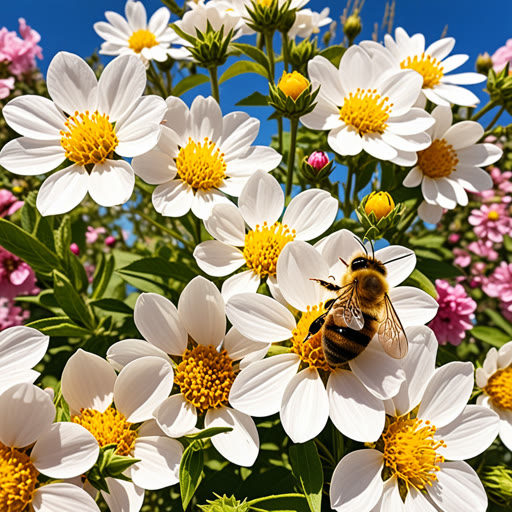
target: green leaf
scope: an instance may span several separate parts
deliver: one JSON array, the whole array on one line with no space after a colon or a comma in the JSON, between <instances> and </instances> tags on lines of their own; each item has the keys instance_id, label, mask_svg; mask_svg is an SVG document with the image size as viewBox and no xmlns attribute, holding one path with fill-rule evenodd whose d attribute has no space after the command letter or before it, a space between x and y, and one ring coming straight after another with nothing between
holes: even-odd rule
<instances>
[{"instance_id":1,"label":"green leaf","mask_svg":"<svg viewBox=\"0 0 512 512\"><path fill-rule=\"evenodd\" d=\"M204 465L204 461L203 446L201 441L193 441L185 450L182 457L179 474L180 488L183 510L186 510L188 505L199 485Z\"/></svg>"},{"instance_id":2,"label":"green leaf","mask_svg":"<svg viewBox=\"0 0 512 512\"><path fill-rule=\"evenodd\" d=\"M504 238L504 246L505 248L509 253L512 252L512 237L508 236L510 235L505 235Z\"/></svg>"},{"instance_id":3,"label":"green leaf","mask_svg":"<svg viewBox=\"0 0 512 512\"><path fill-rule=\"evenodd\" d=\"M268 74L265 68L261 65L255 62L242 60L233 63L221 76L219 80L219 84L224 82L233 77L246 73L255 73L260 75L268 79Z\"/></svg>"},{"instance_id":4,"label":"green leaf","mask_svg":"<svg viewBox=\"0 0 512 512\"><path fill-rule=\"evenodd\" d=\"M221 433L229 432L233 430L231 427L211 427L196 433L183 436L190 440L194 440L203 439L209 438Z\"/></svg>"},{"instance_id":5,"label":"green leaf","mask_svg":"<svg viewBox=\"0 0 512 512\"><path fill-rule=\"evenodd\" d=\"M83 337L92 334L89 330L70 322L68 317L53 317L39 320L37 320L26 325L40 331L44 334L51 336L76 337Z\"/></svg>"},{"instance_id":6,"label":"green leaf","mask_svg":"<svg viewBox=\"0 0 512 512\"><path fill-rule=\"evenodd\" d=\"M71 219L67 214L62 220L60 224L57 229L55 237L55 243L56 251L59 257L65 261L69 259L71 240L72 233L71 228Z\"/></svg>"},{"instance_id":7,"label":"green leaf","mask_svg":"<svg viewBox=\"0 0 512 512\"><path fill-rule=\"evenodd\" d=\"M417 264L417 269L427 276L430 280L451 278L454 277L463 276L464 272L460 269L449 263L432 259L422 257L418 257Z\"/></svg>"},{"instance_id":8,"label":"green leaf","mask_svg":"<svg viewBox=\"0 0 512 512\"><path fill-rule=\"evenodd\" d=\"M512 337L512 324L508 321L498 312L491 309L486 309L484 312L496 325L498 327L508 334Z\"/></svg>"},{"instance_id":9,"label":"green leaf","mask_svg":"<svg viewBox=\"0 0 512 512\"><path fill-rule=\"evenodd\" d=\"M92 330L94 330L94 319L90 311L80 295L77 292L74 287L65 275L56 270L53 272L55 296L60 306L69 317L71 319L87 327Z\"/></svg>"},{"instance_id":10,"label":"green leaf","mask_svg":"<svg viewBox=\"0 0 512 512\"><path fill-rule=\"evenodd\" d=\"M50 250L36 238L11 222L7 220L0 218L0 245L26 262L37 272L49 274L55 269L60 269L61 266L56 254Z\"/></svg>"},{"instance_id":11,"label":"green leaf","mask_svg":"<svg viewBox=\"0 0 512 512\"><path fill-rule=\"evenodd\" d=\"M431 234L433 235L428 235L423 237L417 238L411 238L410 241L411 245L420 247L433 248L439 248L443 246L446 242L446 237L438 235Z\"/></svg>"},{"instance_id":12,"label":"green leaf","mask_svg":"<svg viewBox=\"0 0 512 512\"><path fill-rule=\"evenodd\" d=\"M35 229L37 220L40 215L35 206L36 202L36 191L31 191L26 198L23 206L21 210L21 222L22 228L27 232L32 234Z\"/></svg>"},{"instance_id":13,"label":"green leaf","mask_svg":"<svg viewBox=\"0 0 512 512\"><path fill-rule=\"evenodd\" d=\"M334 45L327 48L320 52L320 55L324 57L330 61L335 67L339 67L339 64L343 55L346 50L346 48L340 45Z\"/></svg>"},{"instance_id":14,"label":"green leaf","mask_svg":"<svg viewBox=\"0 0 512 512\"><path fill-rule=\"evenodd\" d=\"M239 101L234 105L238 106L268 106L268 97L257 91Z\"/></svg>"},{"instance_id":15,"label":"green leaf","mask_svg":"<svg viewBox=\"0 0 512 512\"><path fill-rule=\"evenodd\" d=\"M133 309L122 301L117 299L109 298L104 298L90 301L89 304L102 310L129 315L133 315Z\"/></svg>"},{"instance_id":16,"label":"green leaf","mask_svg":"<svg viewBox=\"0 0 512 512\"><path fill-rule=\"evenodd\" d=\"M70 251L69 252L68 259L66 269L66 273L75 287L78 292L83 292L89 287L89 282L87 274L84 267L77 256Z\"/></svg>"},{"instance_id":17,"label":"green leaf","mask_svg":"<svg viewBox=\"0 0 512 512\"><path fill-rule=\"evenodd\" d=\"M254 46L248 44L238 43L233 43L232 46L239 50L246 55L262 66L267 72L267 76L270 76L269 69L270 71L270 66L268 58L265 53Z\"/></svg>"},{"instance_id":18,"label":"green leaf","mask_svg":"<svg viewBox=\"0 0 512 512\"><path fill-rule=\"evenodd\" d=\"M321 512L321 508L323 481L323 471L321 462L314 441L312 440L305 443L295 444L290 447L290 460L293 474L300 484L308 503L311 512Z\"/></svg>"},{"instance_id":19,"label":"green leaf","mask_svg":"<svg viewBox=\"0 0 512 512\"><path fill-rule=\"evenodd\" d=\"M170 262L159 257L149 257L140 259L133 262L128 265L117 270L118 273L129 275L135 277L142 276L146 278L148 276L157 276L168 279L172 279L187 283L195 277L195 273L189 268L189 266L179 262Z\"/></svg>"},{"instance_id":20,"label":"green leaf","mask_svg":"<svg viewBox=\"0 0 512 512\"><path fill-rule=\"evenodd\" d=\"M422 290L427 293L435 299L437 298L437 293L435 285L431 281L430 279L417 269L414 269L410 275L401 285L408 286L413 286Z\"/></svg>"},{"instance_id":21,"label":"green leaf","mask_svg":"<svg viewBox=\"0 0 512 512\"><path fill-rule=\"evenodd\" d=\"M474 337L481 341L483 341L497 348L499 348L504 344L510 341L510 335L507 334L498 329L493 327L481 326L475 326L470 332Z\"/></svg>"},{"instance_id":22,"label":"green leaf","mask_svg":"<svg viewBox=\"0 0 512 512\"><path fill-rule=\"evenodd\" d=\"M97 299L103 297L113 273L114 272L115 262L114 258L111 254L107 255L101 253L100 261L97 267L93 278L92 289L92 298Z\"/></svg>"},{"instance_id":23,"label":"green leaf","mask_svg":"<svg viewBox=\"0 0 512 512\"><path fill-rule=\"evenodd\" d=\"M273 512L309 512L310 510L308 502L305 497L292 497L284 495L275 495L266 497L266 499L260 499L253 505L254 500L247 502L251 505L251 509L272 511Z\"/></svg>"},{"instance_id":24,"label":"green leaf","mask_svg":"<svg viewBox=\"0 0 512 512\"><path fill-rule=\"evenodd\" d=\"M197 73L188 76L183 79L174 87L172 92L174 96L180 96L199 85L203 84L209 81L209 77L206 75Z\"/></svg>"}]
</instances>

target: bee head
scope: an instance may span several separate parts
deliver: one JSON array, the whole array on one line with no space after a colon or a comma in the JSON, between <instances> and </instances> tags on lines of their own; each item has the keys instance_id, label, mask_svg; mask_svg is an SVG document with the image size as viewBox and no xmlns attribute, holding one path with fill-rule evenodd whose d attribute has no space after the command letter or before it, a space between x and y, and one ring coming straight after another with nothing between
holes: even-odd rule
<instances>
[{"instance_id":1,"label":"bee head","mask_svg":"<svg viewBox=\"0 0 512 512\"><path fill-rule=\"evenodd\" d=\"M376 297L380 296L387 291L387 285L386 278L387 272L385 266L378 260L372 257L364 255L360 255L353 258L349 264L349 270L352 279L357 278L362 289Z\"/></svg>"}]
</instances>

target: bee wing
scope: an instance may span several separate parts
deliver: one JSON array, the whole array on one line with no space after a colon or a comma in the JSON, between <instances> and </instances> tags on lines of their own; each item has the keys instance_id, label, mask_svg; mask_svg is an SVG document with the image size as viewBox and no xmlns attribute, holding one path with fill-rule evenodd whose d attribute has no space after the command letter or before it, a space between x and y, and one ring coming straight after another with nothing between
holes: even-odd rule
<instances>
[{"instance_id":1,"label":"bee wing","mask_svg":"<svg viewBox=\"0 0 512 512\"><path fill-rule=\"evenodd\" d=\"M343 325L341 321L342 320L345 326L357 331L360 331L364 325L364 321L363 314L360 307L360 303L358 295L356 282L352 282L341 289L343 290L333 307L336 309L334 316L334 320L337 325Z\"/></svg>"},{"instance_id":2,"label":"bee wing","mask_svg":"<svg viewBox=\"0 0 512 512\"><path fill-rule=\"evenodd\" d=\"M385 304L385 311L384 318L379 327L378 332L378 339L387 354L392 357L398 359L404 358L408 350L408 341L404 329L387 293L386 293L384 298Z\"/></svg>"}]
</instances>

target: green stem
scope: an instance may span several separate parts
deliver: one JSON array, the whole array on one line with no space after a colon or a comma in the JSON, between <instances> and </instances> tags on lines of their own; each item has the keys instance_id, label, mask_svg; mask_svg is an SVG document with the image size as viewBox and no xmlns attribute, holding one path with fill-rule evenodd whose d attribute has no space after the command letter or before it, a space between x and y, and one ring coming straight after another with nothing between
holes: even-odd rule
<instances>
[{"instance_id":1,"label":"green stem","mask_svg":"<svg viewBox=\"0 0 512 512\"><path fill-rule=\"evenodd\" d=\"M285 494L273 495L257 498L246 503L250 507L255 504L260 502L267 501L273 498L280 498L297 497L304 498L304 495L299 493L289 493Z\"/></svg>"},{"instance_id":2,"label":"green stem","mask_svg":"<svg viewBox=\"0 0 512 512\"><path fill-rule=\"evenodd\" d=\"M274 32L265 32L265 42L267 53L269 59L270 65L270 80L273 84L275 80L275 61L273 47L273 38Z\"/></svg>"},{"instance_id":3,"label":"green stem","mask_svg":"<svg viewBox=\"0 0 512 512\"><path fill-rule=\"evenodd\" d=\"M209 74L210 75L211 91L212 97L220 104L219 86L218 82L217 73L217 67L210 67L212 68L208 68Z\"/></svg>"},{"instance_id":4,"label":"green stem","mask_svg":"<svg viewBox=\"0 0 512 512\"><path fill-rule=\"evenodd\" d=\"M285 193L287 198L291 196L293 180L293 176L295 160L296 147L296 143L298 124L298 118L290 118L290 144L288 158L288 168L287 175L286 188Z\"/></svg>"},{"instance_id":5,"label":"green stem","mask_svg":"<svg viewBox=\"0 0 512 512\"><path fill-rule=\"evenodd\" d=\"M196 218L196 230L197 244L201 243L202 239L201 234L201 220L198 218Z\"/></svg>"},{"instance_id":6,"label":"green stem","mask_svg":"<svg viewBox=\"0 0 512 512\"><path fill-rule=\"evenodd\" d=\"M278 128L278 149L279 153L283 154L283 121L281 117L280 116L277 120Z\"/></svg>"},{"instance_id":7,"label":"green stem","mask_svg":"<svg viewBox=\"0 0 512 512\"><path fill-rule=\"evenodd\" d=\"M490 101L490 102L477 112L475 113L471 119L471 120L476 121L485 114L497 105L497 102L494 101Z\"/></svg>"},{"instance_id":8,"label":"green stem","mask_svg":"<svg viewBox=\"0 0 512 512\"><path fill-rule=\"evenodd\" d=\"M351 211L352 210L350 196L352 187L352 183L354 171L353 167L350 164L348 167L347 181L345 187L345 196L343 208L344 214L346 218L350 217Z\"/></svg>"},{"instance_id":9,"label":"green stem","mask_svg":"<svg viewBox=\"0 0 512 512\"><path fill-rule=\"evenodd\" d=\"M288 33L282 33L282 46L283 56L284 68L285 72L288 72L289 64L289 42Z\"/></svg>"},{"instance_id":10,"label":"green stem","mask_svg":"<svg viewBox=\"0 0 512 512\"><path fill-rule=\"evenodd\" d=\"M325 459L334 467L338 464L337 463L333 456L330 452L328 448L318 439L317 438L313 440L315 443L321 450Z\"/></svg>"},{"instance_id":11,"label":"green stem","mask_svg":"<svg viewBox=\"0 0 512 512\"><path fill-rule=\"evenodd\" d=\"M502 106L498 111L487 127L485 128L485 132L489 131L494 125L498 120L504 111L505 110L505 106Z\"/></svg>"}]
</instances>

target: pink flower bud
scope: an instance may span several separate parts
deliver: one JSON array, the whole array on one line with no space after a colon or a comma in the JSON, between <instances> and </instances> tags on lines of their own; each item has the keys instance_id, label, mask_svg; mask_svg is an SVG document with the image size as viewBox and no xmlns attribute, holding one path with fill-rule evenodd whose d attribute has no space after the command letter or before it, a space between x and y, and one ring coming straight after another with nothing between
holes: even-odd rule
<instances>
[{"instance_id":1,"label":"pink flower bud","mask_svg":"<svg viewBox=\"0 0 512 512\"><path fill-rule=\"evenodd\" d=\"M326 153L324 152L318 151L314 151L309 157L307 161L309 165L310 165L317 170L320 170L328 164L329 160L329 159Z\"/></svg>"},{"instance_id":2,"label":"pink flower bud","mask_svg":"<svg viewBox=\"0 0 512 512\"><path fill-rule=\"evenodd\" d=\"M80 254L80 250L77 244L76 243L72 243L70 246L70 251L74 254L78 256Z\"/></svg>"},{"instance_id":3,"label":"pink flower bud","mask_svg":"<svg viewBox=\"0 0 512 512\"><path fill-rule=\"evenodd\" d=\"M116 238L114 236L111 235L107 237L106 236L105 243L108 247L110 247L114 246L116 242Z\"/></svg>"},{"instance_id":4,"label":"pink flower bud","mask_svg":"<svg viewBox=\"0 0 512 512\"><path fill-rule=\"evenodd\" d=\"M450 243L455 244L461 239L460 235L456 233L453 233L449 235L448 239Z\"/></svg>"}]
</instances>

